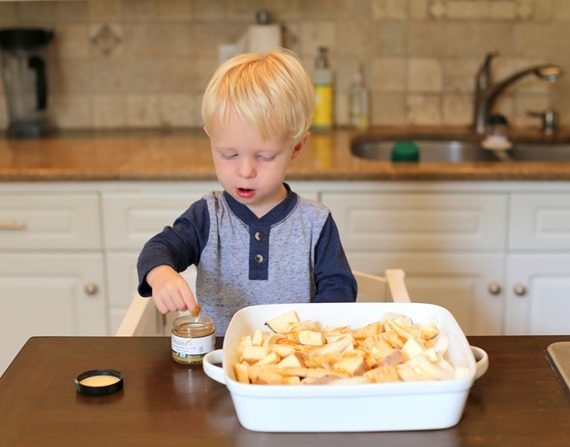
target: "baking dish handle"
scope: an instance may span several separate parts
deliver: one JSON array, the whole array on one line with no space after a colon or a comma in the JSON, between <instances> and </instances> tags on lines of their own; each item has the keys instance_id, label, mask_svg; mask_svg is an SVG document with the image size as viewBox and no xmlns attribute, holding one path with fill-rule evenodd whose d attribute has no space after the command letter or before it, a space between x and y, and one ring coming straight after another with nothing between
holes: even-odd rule
<instances>
[{"instance_id":1,"label":"baking dish handle","mask_svg":"<svg viewBox=\"0 0 570 447\"><path fill-rule=\"evenodd\" d=\"M205 355L203 359L203 369L206 374L212 379L222 384L225 384L225 380L223 368L216 365L222 363L223 357L223 349L219 349L210 352Z\"/></svg>"},{"instance_id":2,"label":"baking dish handle","mask_svg":"<svg viewBox=\"0 0 570 447\"><path fill-rule=\"evenodd\" d=\"M485 374L489 366L489 361L488 354L483 349L474 346L470 346L472 352L476 362L475 380L478 379Z\"/></svg>"}]
</instances>

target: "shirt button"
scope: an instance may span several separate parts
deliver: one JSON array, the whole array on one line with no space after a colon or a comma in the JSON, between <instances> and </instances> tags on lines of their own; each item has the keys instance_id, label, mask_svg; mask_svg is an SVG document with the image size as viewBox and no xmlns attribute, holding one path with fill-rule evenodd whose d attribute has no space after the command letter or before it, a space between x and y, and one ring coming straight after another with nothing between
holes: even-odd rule
<instances>
[{"instance_id":1,"label":"shirt button","mask_svg":"<svg viewBox=\"0 0 570 447\"><path fill-rule=\"evenodd\" d=\"M255 239L258 241L262 241L264 238L264 234L261 232L256 232L255 235Z\"/></svg>"},{"instance_id":2,"label":"shirt button","mask_svg":"<svg viewBox=\"0 0 570 447\"><path fill-rule=\"evenodd\" d=\"M261 264L262 263L264 259L262 255L260 254L258 254L254 256L254 261L259 264Z\"/></svg>"}]
</instances>

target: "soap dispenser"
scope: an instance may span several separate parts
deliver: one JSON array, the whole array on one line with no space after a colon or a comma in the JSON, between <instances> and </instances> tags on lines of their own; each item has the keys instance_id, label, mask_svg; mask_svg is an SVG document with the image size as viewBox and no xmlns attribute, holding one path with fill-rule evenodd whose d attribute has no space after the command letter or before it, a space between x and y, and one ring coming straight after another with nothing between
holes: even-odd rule
<instances>
[{"instance_id":1,"label":"soap dispenser","mask_svg":"<svg viewBox=\"0 0 570 447\"><path fill-rule=\"evenodd\" d=\"M313 82L315 93L315 111L313 119L313 127L317 129L331 129L333 126L334 108L333 87L333 77L328 58L328 49L320 46L318 54L315 60L315 65L313 73Z\"/></svg>"}]
</instances>

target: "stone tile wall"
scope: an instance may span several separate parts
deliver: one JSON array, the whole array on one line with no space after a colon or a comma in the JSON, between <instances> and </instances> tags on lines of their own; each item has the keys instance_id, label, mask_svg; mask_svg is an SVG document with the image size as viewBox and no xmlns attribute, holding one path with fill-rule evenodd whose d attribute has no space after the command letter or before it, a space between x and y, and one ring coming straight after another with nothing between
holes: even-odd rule
<instances>
[{"instance_id":1,"label":"stone tile wall","mask_svg":"<svg viewBox=\"0 0 570 447\"><path fill-rule=\"evenodd\" d=\"M57 36L50 48L50 117L55 126L64 129L180 128L201 126L200 107L201 95L218 62L219 44L235 42L254 21L257 9L266 8L283 27L286 45L298 53L310 71L319 46L329 47L335 76L337 124L346 125L346 102L352 76L358 64L362 64L371 94L372 125L468 125L471 121L475 73L488 50L497 49L501 55L492 63L497 80L525 66L545 62L557 63L570 72L570 0L134 0L0 1L0 27L35 26L53 29ZM501 99L497 107L517 126L539 126L538 118L527 117L527 111L540 111L552 106L559 111L562 125L570 122L570 73L553 85L530 76L516 84ZM5 127L8 120L1 86L0 127Z\"/></svg>"}]
</instances>

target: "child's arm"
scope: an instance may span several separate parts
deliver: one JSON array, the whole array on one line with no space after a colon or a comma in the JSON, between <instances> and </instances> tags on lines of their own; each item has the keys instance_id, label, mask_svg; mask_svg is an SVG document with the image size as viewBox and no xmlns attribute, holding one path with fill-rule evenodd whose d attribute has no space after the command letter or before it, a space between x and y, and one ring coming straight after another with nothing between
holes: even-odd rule
<instances>
[{"instance_id":1,"label":"child's arm","mask_svg":"<svg viewBox=\"0 0 570 447\"><path fill-rule=\"evenodd\" d=\"M315 279L317 291L313 302L352 302L356 300L357 290L357 285L341 243L337 227L331 215L329 215L315 248Z\"/></svg>"},{"instance_id":2,"label":"child's arm","mask_svg":"<svg viewBox=\"0 0 570 447\"><path fill-rule=\"evenodd\" d=\"M180 311L189 310L194 315L199 314L199 308L190 287L184 278L170 266L166 265L161 265L151 270L147 275L147 281L152 289L152 298L155 305L160 312L164 314L173 311L182 310Z\"/></svg>"},{"instance_id":3,"label":"child's arm","mask_svg":"<svg viewBox=\"0 0 570 447\"><path fill-rule=\"evenodd\" d=\"M185 305L191 310L195 309L196 301L187 283L178 273L184 271L189 265L198 265L202 249L207 243L209 231L209 217L206 201L202 199L195 203L181 216L174 223L172 227L165 227L162 232L156 235L147 242L141 251L137 264L137 269L139 278L138 293L144 297L153 297L156 307L165 314L172 307L174 311L180 309ZM175 289L184 293L170 293L166 292L172 284Z\"/></svg>"}]
</instances>

